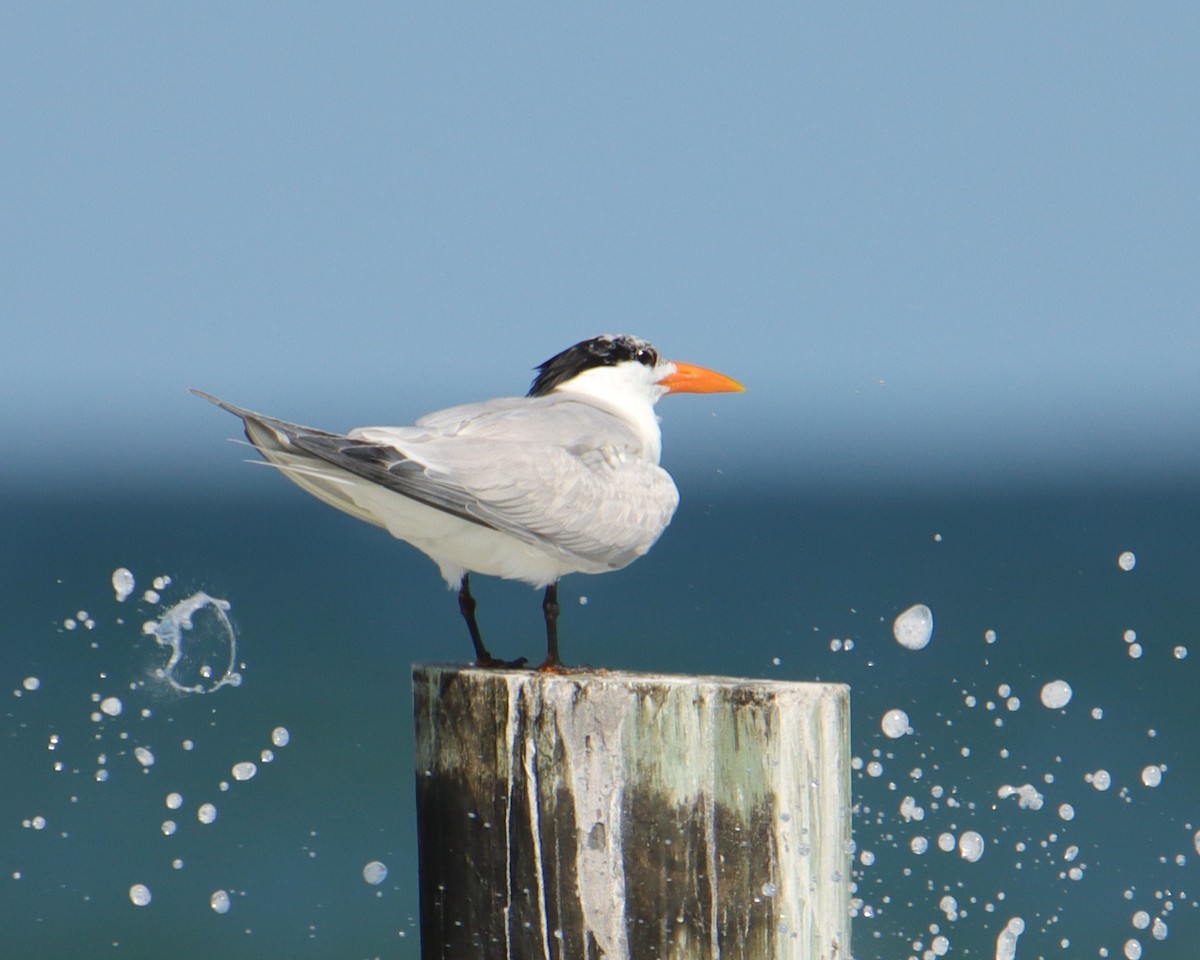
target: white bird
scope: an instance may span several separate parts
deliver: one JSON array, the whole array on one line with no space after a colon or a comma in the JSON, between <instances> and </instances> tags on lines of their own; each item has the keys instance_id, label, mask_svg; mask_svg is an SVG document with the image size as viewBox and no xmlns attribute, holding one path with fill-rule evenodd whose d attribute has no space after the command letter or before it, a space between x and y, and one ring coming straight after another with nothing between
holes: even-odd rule
<instances>
[{"instance_id":1,"label":"white bird","mask_svg":"<svg viewBox=\"0 0 1200 960\"><path fill-rule=\"evenodd\" d=\"M743 391L740 383L712 370L662 359L652 345L637 337L605 335L578 343L541 364L527 395L453 407L424 416L411 426L364 427L339 435L267 417L197 391L193 392L243 419L246 436L266 460L296 484L332 506L381 527L434 559L449 587L458 589L459 606L472 637L477 665L515 667L525 661L495 661L482 642L469 585L470 572L523 581L545 590L543 605L547 634L547 655L539 670L560 670L557 636L557 584L568 573L601 573L622 568L648 551L671 521L679 496L671 476L660 467L661 435L654 405L666 393Z\"/></svg>"}]
</instances>

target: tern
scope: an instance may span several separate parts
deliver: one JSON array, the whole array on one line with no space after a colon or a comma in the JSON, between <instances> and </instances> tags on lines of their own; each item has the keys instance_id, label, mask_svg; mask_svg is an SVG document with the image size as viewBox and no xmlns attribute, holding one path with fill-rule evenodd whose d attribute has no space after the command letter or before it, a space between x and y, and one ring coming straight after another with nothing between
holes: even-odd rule
<instances>
[{"instance_id":1,"label":"tern","mask_svg":"<svg viewBox=\"0 0 1200 960\"><path fill-rule=\"evenodd\" d=\"M361 427L340 435L257 414L194 389L194 393L242 419L246 436L267 461L300 487L338 509L380 527L431 557L457 598L480 666L519 666L525 661L496 661L483 643L470 590L471 572L522 581L545 591L543 601L548 652L538 670L561 671L557 631L559 578L570 573L602 573L623 568L651 549L671 520L680 498L671 476L659 466L662 439L654 404L667 393L740 392L745 387L723 374L686 363L665 360L649 342L630 335L605 335L582 341L541 363L527 395L453 407L426 415L410 426Z\"/></svg>"}]
</instances>

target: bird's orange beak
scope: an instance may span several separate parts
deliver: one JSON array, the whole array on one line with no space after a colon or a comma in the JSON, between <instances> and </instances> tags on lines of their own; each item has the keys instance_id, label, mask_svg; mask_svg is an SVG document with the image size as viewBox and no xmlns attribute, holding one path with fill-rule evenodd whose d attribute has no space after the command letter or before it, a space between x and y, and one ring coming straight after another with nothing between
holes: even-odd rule
<instances>
[{"instance_id":1,"label":"bird's orange beak","mask_svg":"<svg viewBox=\"0 0 1200 960\"><path fill-rule=\"evenodd\" d=\"M675 371L657 381L671 393L697 393L742 392L746 389L742 384L721 373L698 366L672 361Z\"/></svg>"}]
</instances>

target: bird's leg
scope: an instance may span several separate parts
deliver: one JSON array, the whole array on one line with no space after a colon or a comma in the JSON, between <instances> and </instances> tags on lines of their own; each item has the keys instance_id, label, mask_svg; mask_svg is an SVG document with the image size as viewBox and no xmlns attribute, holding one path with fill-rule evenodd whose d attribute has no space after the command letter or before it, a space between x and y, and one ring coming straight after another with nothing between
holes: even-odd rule
<instances>
[{"instance_id":1,"label":"bird's leg","mask_svg":"<svg viewBox=\"0 0 1200 960\"><path fill-rule=\"evenodd\" d=\"M469 574L464 574L458 595L459 608L462 615L466 621L474 648L477 662L491 661L492 657L483 644L475 616L476 602L470 592L469 583Z\"/></svg>"},{"instance_id":2,"label":"bird's leg","mask_svg":"<svg viewBox=\"0 0 1200 960\"><path fill-rule=\"evenodd\" d=\"M543 606L547 635L547 654L545 660L537 669L541 672L551 672L558 673L564 670L559 657L557 631L557 618L560 610L558 602L558 584L556 580L547 586L544 597Z\"/></svg>"},{"instance_id":3,"label":"bird's leg","mask_svg":"<svg viewBox=\"0 0 1200 960\"><path fill-rule=\"evenodd\" d=\"M469 583L469 574L464 574L458 595L459 609L467 624L475 652L475 665L479 667L521 667L526 661L525 657L512 661L503 661L493 658L483 643L475 616L476 602L470 592Z\"/></svg>"}]
</instances>

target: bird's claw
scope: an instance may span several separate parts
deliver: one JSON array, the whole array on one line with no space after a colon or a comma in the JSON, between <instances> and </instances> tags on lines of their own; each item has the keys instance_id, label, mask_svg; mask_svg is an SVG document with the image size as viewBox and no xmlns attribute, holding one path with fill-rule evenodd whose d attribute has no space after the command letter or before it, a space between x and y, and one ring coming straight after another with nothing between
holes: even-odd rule
<instances>
[{"instance_id":1,"label":"bird's claw","mask_svg":"<svg viewBox=\"0 0 1200 960\"><path fill-rule=\"evenodd\" d=\"M475 667L483 669L518 669L524 667L528 662L527 658L523 657L512 660L502 660L494 658L490 656L478 657L474 662Z\"/></svg>"}]
</instances>

